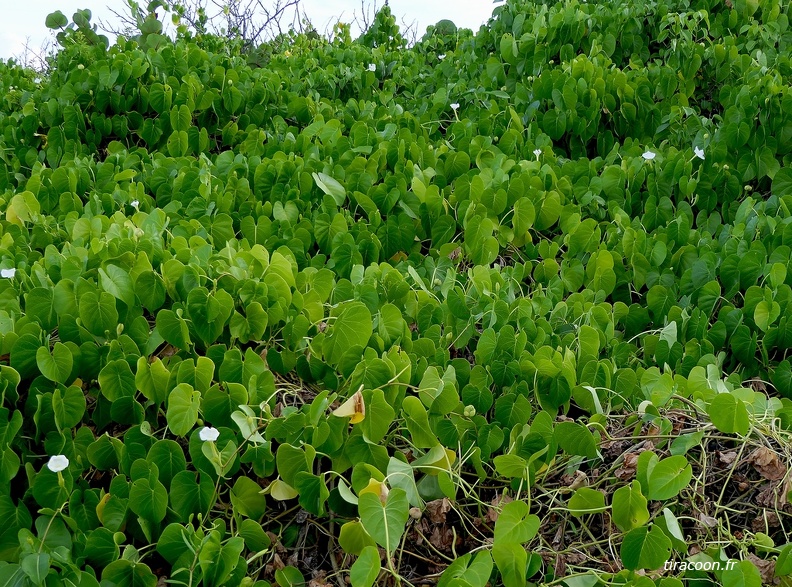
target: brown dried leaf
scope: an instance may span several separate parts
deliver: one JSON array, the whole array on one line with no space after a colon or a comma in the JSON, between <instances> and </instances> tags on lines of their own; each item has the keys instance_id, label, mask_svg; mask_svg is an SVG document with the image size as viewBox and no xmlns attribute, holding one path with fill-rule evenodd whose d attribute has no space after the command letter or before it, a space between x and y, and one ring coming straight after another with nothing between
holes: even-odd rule
<instances>
[{"instance_id":1,"label":"brown dried leaf","mask_svg":"<svg viewBox=\"0 0 792 587\"><path fill-rule=\"evenodd\" d=\"M499 512L497 507L502 504L504 505L514 500L510 496L503 494L498 494L492 499L491 503L493 507L488 508L487 517L491 522L496 522L499 516Z\"/></svg>"},{"instance_id":2,"label":"brown dried leaf","mask_svg":"<svg viewBox=\"0 0 792 587\"><path fill-rule=\"evenodd\" d=\"M621 466L613 473L617 478L623 481L631 479L635 476L639 453L628 453L624 455L624 459Z\"/></svg>"},{"instance_id":3,"label":"brown dried leaf","mask_svg":"<svg viewBox=\"0 0 792 587\"><path fill-rule=\"evenodd\" d=\"M766 383L762 380L758 378L753 378L745 382L749 384L750 388L755 391L763 393L767 391L767 387Z\"/></svg>"},{"instance_id":4,"label":"brown dried leaf","mask_svg":"<svg viewBox=\"0 0 792 587\"><path fill-rule=\"evenodd\" d=\"M766 447L762 446L754 451L747 459L759 473L764 478L770 480L781 480L786 474L786 465L782 463L777 454Z\"/></svg>"},{"instance_id":5,"label":"brown dried leaf","mask_svg":"<svg viewBox=\"0 0 792 587\"><path fill-rule=\"evenodd\" d=\"M734 451L727 452L718 452L718 458L719 462L725 466L729 467L733 465L737 457L738 452Z\"/></svg>"},{"instance_id":6,"label":"brown dried leaf","mask_svg":"<svg viewBox=\"0 0 792 587\"><path fill-rule=\"evenodd\" d=\"M705 527L710 528L715 528L718 524L717 519L711 516L709 516L701 512L698 517L700 524Z\"/></svg>"},{"instance_id":7,"label":"brown dried leaf","mask_svg":"<svg viewBox=\"0 0 792 587\"><path fill-rule=\"evenodd\" d=\"M566 555L566 561L568 564L577 565L583 564L587 561L587 557L583 554L579 552L571 552Z\"/></svg>"},{"instance_id":8,"label":"brown dried leaf","mask_svg":"<svg viewBox=\"0 0 792 587\"><path fill-rule=\"evenodd\" d=\"M555 568L554 567L556 577L563 577L566 573L566 560L565 555L559 554L556 559Z\"/></svg>"},{"instance_id":9,"label":"brown dried leaf","mask_svg":"<svg viewBox=\"0 0 792 587\"><path fill-rule=\"evenodd\" d=\"M451 504L448 498L444 498L431 501L426 504L426 511L428 514L431 521L436 524L441 524L446 522L446 515L451 509Z\"/></svg>"},{"instance_id":10,"label":"brown dried leaf","mask_svg":"<svg viewBox=\"0 0 792 587\"><path fill-rule=\"evenodd\" d=\"M780 584L780 579L775 576L775 561L762 559L752 553L748 553L748 558L758 569L762 578L762 583L766 585Z\"/></svg>"},{"instance_id":11,"label":"brown dried leaf","mask_svg":"<svg viewBox=\"0 0 792 587\"><path fill-rule=\"evenodd\" d=\"M588 486L589 482L588 477L585 472L578 470L575 473L575 477L569 485L569 489L575 490L579 488L584 486Z\"/></svg>"},{"instance_id":12,"label":"brown dried leaf","mask_svg":"<svg viewBox=\"0 0 792 587\"><path fill-rule=\"evenodd\" d=\"M787 495L792 487L792 479L788 478L782 483L764 485L761 491L757 494L756 499L757 504L767 508L777 509L781 509L788 505Z\"/></svg>"},{"instance_id":13,"label":"brown dried leaf","mask_svg":"<svg viewBox=\"0 0 792 587\"><path fill-rule=\"evenodd\" d=\"M558 551L563 542L564 528L562 524L557 530L552 541L552 544Z\"/></svg>"},{"instance_id":14,"label":"brown dried leaf","mask_svg":"<svg viewBox=\"0 0 792 587\"><path fill-rule=\"evenodd\" d=\"M277 553L282 554L286 552L277 535L270 531L265 532L269 538L271 542L275 547Z\"/></svg>"},{"instance_id":15,"label":"brown dried leaf","mask_svg":"<svg viewBox=\"0 0 792 587\"><path fill-rule=\"evenodd\" d=\"M279 570L285 568L286 565L283 562L280 556L276 553L273 558L272 565L275 570Z\"/></svg>"},{"instance_id":16,"label":"brown dried leaf","mask_svg":"<svg viewBox=\"0 0 792 587\"><path fill-rule=\"evenodd\" d=\"M446 526L434 526L433 530L429 538L429 542L436 548L442 551L446 551L450 550L452 545L454 542L454 534L452 529Z\"/></svg>"},{"instance_id":17,"label":"brown dried leaf","mask_svg":"<svg viewBox=\"0 0 792 587\"><path fill-rule=\"evenodd\" d=\"M322 570L318 571L313 571L313 578L308 582L308 587L327 587L333 584L328 582L326 578L326 572Z\"/></svg>"},{"instance_id":18,"label":"brown dried leaf","mask_svg":"<svg viewBox=\"0 0 792 587\"><path fill-rule=\"evenodd\" d=\"M776 528L780 526L781 522L778 515L775 512L764 510L763 513L752 520L751 524L753 532L764 532L770 528Z\"/></svg>"}]
</instances>

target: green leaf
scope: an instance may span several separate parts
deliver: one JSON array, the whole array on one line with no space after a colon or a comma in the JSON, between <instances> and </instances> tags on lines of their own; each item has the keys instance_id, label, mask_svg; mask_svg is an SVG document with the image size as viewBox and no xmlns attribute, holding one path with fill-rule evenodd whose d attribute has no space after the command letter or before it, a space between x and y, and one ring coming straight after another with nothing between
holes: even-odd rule
<instances>
[{"instance_id":1,"label":"green leaf","mask_svg":"<svg viewBox=\"0 0 792 587\"><path fill-rule=\"evenodd\" d=\"M171 431L178 436L186 436L197 422L201 398L200 392L196 391L188 384L183 383L176 386L171 392L168 397L168 405L166 415L166 420Z\"/></svg>"},{"instance_id":2,"label":"green leaf","mask_svg":"<svg viewBox=\"0 0 792 587\"><path fill-rule=\"evenodd\" d=\"M380 443L387 433L395 417L395 412L393 408L386 400L384 393L381 389L367 390L364 389L362 393L366 412L366 415L361 423L362 430L365 437L369 442L376 444Z\"/></svg>"},{"instance_id":3,"label":"green leaf","mask_svg":"<svg viewBox=\"0 0 792 587\"><path fill-rule=\"evenodd\" d=\"M772 194L779 197L789 196L792 195L792 167L784 167L778 170L772 180L771 189Z\"/></svg>"},{"instance_id":4,"label":"green leaf","mask_svg":"<svg viewBox=\"0 0 792 587\"><path fill-rule=\"evenodd\" d=\"M648 489L647 498L651 500L663 500L675 498L683 488L687 486L692 478L692 467L684 456L672 456L659 461L647 474Z\"/></svg>"},{"instance_id":5,"label":"green leaf","mask_svg":"<svg viewBox=\"0 0 792 587\"><path fill-rule=\"evenodd\" d=\"M418 448L432 448L438 444L437 438L432 431L429 421L428 413L420 400L414 396L408 396L403 400L402 407L405 416L407 428L410 433L412 443Z\"/></svg>"},{"instance_id":6,"label":"green leaf","mask_svg":"<svg viewBox=\"0 0 792 587\"><path fill-rule=\"evenodd\" d=\"M245 544L248 549L253 552L259 552L268 548L271 544L271 540L260 524L250 519L244 519L239 526L239 535L245 540Z\"/></svg>"},{"instance_id":7,"label":"green leaf","mask_svg":"<svg viewBox=\"0 0 792 587\"><path fill-rule=\"evenodd\" d=\"M142 305L151 312L153 312L161 307L164 303L166 299L166 291L163 279L156 273L152 271L145 271L136 277L134 288L134 293L139 298Z\"/></svg>"},{"instance_id":8,"label":"green leaf","mask_svg":"<svg viewBox=\"0 0 792 587\"><path fill-rule=\"evenodd\" d=\"M381 546L385 549L389 556L393 554L399 545L404 528L409 516L409 504L406 492L398 487L390 490L384 505L380 500L379 496L368 492L359 496L359 510L361 522L368 533Z\"/></svg>"},{"instance_id":9,"label":"green leaf","mask_svg":"<svg viewBox=\"0 0 792 587\"><path fill-rule=\"evenodd\" d=\"M232 504L236 512L244 516L257 520L263 516L266 510L266 496L261 493L261 488L256 482L249 478L242 476L236 480L230 494Z\"/></svg>"},{"instance_id":10,"label":"green leaf","mask_svg":"<svg viewBox=\"0 0 792 587\"><path fill-rule=\"evenodd\" d=\"M115 298L110 294L106 292L97 293L90 291L80 296L79 303L79 314L81 322L88 331L95 336L104 337L109 333L111 336L115 334L119 318Z\"/></svg>"},{"instance_id":11,"label":"green leaf","mask_svg":"<svg viewBox=\"0 0 792 587\"><path fill-rule=\"evenodd\" d=\"M191 514L202 513L207 511L214 496L214 483L204 475L200 476L200 481L196 480L196 472L185 470L175 474L170 485L169 498L171 507L182 521L186 521Z\"/></svg>"},{"instance_id":12,"label":"green leaf","mask_svg":"<svg viewBox=\"0 0 792 587\"><path fill-rule=\"evenodd\" d=\"M340 183L333 178L323 173L312 173L312 176L317 185L325 194L330 195L338 206L342 206L346 199L346 190Z\"/></svg>"},{"instance_id":13,"label":"green leaf","mask_svg":"<svg viewBox=\"0 0 792 587\"><path fill-rule=\"evenodd\" d=\"M565 451L570 454L582 456L589 458L596 458L598 454L597 449L597 444L593 434L588 428L580 424L573 422L561 422L555 427L554 434L554 438L560 447Z\"/></svg>"},{"instance_id":14,"label":"green leaf","mask_svg":"<svg viewBox=\"0 0 792 587\"><path fill-rule=\"evenodd\" d=\"M156 587L157 582L157 578L146 564L138 562L133 562L122 558L108 565L103 571L101 576L103 581L109 581L117 587Z\"/></svg>"},{"instance_id":15,"label":"green leaf","mask_svg":"<svg viewBox=\"0 0 792 587\"><path fill-rule=\"evenodd\" d=\"M501 511L496 521L494 533L494 543L497 544L507 542L512 542L520 544L527 542L535 536L539 528L540 522L539 518L535 515L529 513L529 508L527 503L523 501L514 501L506 504Z\"/></svg>"},{"instance_id":16,"label":"green leaf","mask_svg":"<svg viewBox=\"0 0 792 587\"><path fill-rule=\"evenodd\" d=\"M86 408L86 401L84 393L82 389L76 386L72 386L63 390L59 387L53 392L52 401L53 412L56 424L59 430L62 430L74 427L81 422Z\"/></svg>"},{"instance_id":17,"label":"green leaf","mask_svg":"<svg viewBox=\"0 0 792 587\"><path fill-rule=\"evenodd\" d=\"M403 489L407 495L410 505L418 507L423 507L423 501L420 496L415 481L413 465L406 463L395 457L391 457L387 469L387 477L391 486Z\"/></svg>"},{"instance_id":18,"label":"green leaf","mask_svg":"<svg viewBox=\"0 0 792 587\"><path fill-rule=\"evenodd\" d=\"M373 546L366 546L361 552L358 558L352 566L350 570L350 580L352 587L372 587L380 572L381 568L380 558L378 549Z\"/></svg>"},{"instance_id":19,"label":"green leaf","mask_svg":"<svg viewBox=\"0 0 792 587\"><path fill-rule=\"evenodd\" d=\"M305 585L305 580L301 572L296 568L292 566L288 566L281 569L276 570L275 575L276 583L281 587L301 587Z\"/></svg>"},{"instance_id":20,"label":"green leaf","mask_svg":"<svg viewBox=\"0 0 792 587\"><path fill-rule=\"evenodd\" d=\"M570 498L568 506L570 511L574 516L579 517L584 515L602 512L606 510L605 497L602 492L586 487L581 487L575 491L574 495Z\"/></svg>"},{"instance_id":21,"label":"green leaf","mask_svg":"<svg viewBox=\"0 0 792 587\"><path fill-rule=\"evenodd\" d=\"M156 322L157 330L164 340L177 348L187 350L190 344L189 329L185 320L176 313L170 310L161 310L157 313Z\"/></svg>"},{"instance_id":22,"label":"green leaf","mask_svg":"<svg viewBox=\"0 0 792 587\"><path fill-rule=\"evenodd\" d=\"M708 407L707 412L713 424L720 431L726 433L735 433L744 436L750 431L750 420L748 411L743 401L742 401L730 393L718 393Z\"/></svg>"},{"instance_id":23,"label":"green leaf","mask_svg":"<svg viewBox=\"0 0 792 587\"><path fill-rule=\"evenodd\" d=\"M88 534L85 546L85 555L88 561L99 568L103 568L119 558L119 548L114 539L114 533L106 528L99 528L92 531Z\"/></svg>"},{"instance_id":24,"label":"green leaf","mask_svg":"<svg viewBox=\"0 0 792 587\"><path fill-rule=\"evenodd\" d=\"M626 532L638 527L642 526L648 522L650 516L647 505L648 505L647 499L642 495L640 483L635 479L631 485L621 487L614 492L612 500L612 520L621 531Z\"/></svg>"},{"instance_id":25,"label":"green leaf","mask_svg":"<svg viewBox=\"0 0 792 587\"><path fill-rule=\"evenodd\" d=\"M373 331L371 314L364 304L360 302L352 302L345 304L327 331L323 346L323 353L327 361L332 365L337 365L346 351L355 346L366 346Z\"/></svg>"},{"instance_id":26,"label":"green leaf","mask_svg":"<svg viewBox=\"0 0 792 587\"><path fill-rule=\"evenodd\" d=\"M206 587L219 587L225 583L239 563L239 557L244 547L244 540L237 535L221 545L220 532L215 529L204 541L198 556L200 566L203 573L203 582Z\"/></svg>"},{"instance_id":27,"label":"green leaf","mask_svg":"<svg viewBox=\"0 0 792 587\"><path fill-rule=\"evenodd\" d=\"M775 570L775 576L778 577L787 576L792 574L792 543L788 543L781 548L776 561Z\"/></svg>"},{"instance_id":28,"label":"green leaf","mask_svg":"<svg viewBox=\"0 0 792 587\"><path fill-rule=\"evenodd\" d=\"M36 353L36 361L40 371L48 379L60 383L66 383L72 371L73 363L73 357L71 352L68 347L60 342L56 342L51 353L47 347L39 347Z\"/></svg>"},{"instance_id":29,"label":"green leaf","mask_svg":"<svg viewBox=\"0 0 792 587\"><path fill-rule=\"evenodd\" d=\"M357 521L353 521L343 524L341 527L338 540L341 547L347 554L358 555L368 546L375 546L376 542L368 533L362 524Z\"/></svg>"},{"instance_id":30,"label":"green leaf","mask_svg":"<svg viewBox=\"0 0 792 587\"><path fill-rule=\"evenodd\" d=\"M142 478L134 481L131 487L129 497L129 508L136 514L146 520L157 523L163 520L167 511L168 498L168 494L164 485L157 480L151 481L147 478Z\"/></svg>"},{"instance_id":31,"label":"green leaf","mask_svg":"<svg viewBox=\"0 0 792 587\"><path fill-rule=\"evenodd\" d=\"M59 10L58 10L47 15L45 22L45 26L50 29L58 29L66 27L68 23L68 18Z\"/></svg>"},{"instance_id":32,"label":"green leaf","mask_svg":"<svg viewBox=\"0 0 792 587\"><path fill-rule=\"evenodd\" d=\"M109 362L99 373L98 380L102 394L111 402L123 397L133 397L136 392L135 378L128 363L122 359Z\"/></svg>"},{"instance_id":33,"label":"green leaf","mask_svg":"<svg viewBox=\"0 0 792 587\"><path fill-rule=\"evenodd\" d=\"M166 488L170 488L173 478L179 473L185 470L187 465L185 456L182 447L176 442L169 439L163 439L155 442L150 448L146 457L146 461L156 466L159 473L158 479Z\"/></svg>"},{"instance_id":34,"label":"green leaf","mask_svg":"<svg viewBox=\"0 0 792 587\"><path fill-rule=\"evenodd\" d=\"M620 553L624 567L634 571L639 569L654 570L663 565L670 558L672 546L670 540L659 527L654 526L650 529L644 526L631 530L625 537L621 546Z\"/></svg>"},{"instance_id":35,"label":"green leaf","mask_svg":"<svg viewBox=\"0 0 792 587\"><path fill-rule=\"evenodd\" d=\"M30 580L32 584L38 586L43 584L50 568L50 556L46 553L32 553L21 558L20 563L21 568Z\"/></svg>"},{"instance_id":36,"label":"green leaf","mask_svg":"<svg viewBox=\"0 0 792 587\"><path fill-rule=\"evenodd\" d=\"M137 368L135 376L135 385L147 399L151 400L157 405L164 403L167 398L170 373L159 358L154 359L151 363L146 357L139 357L137 364Z\"/></svg>"},{"instance_id":37,"label":"green leaf","mask_svg":"<svg viewBox=\"0 0 792 587\"><path fill-rule=\"evenodd\" d=\"M122 301L129 307L133 307L135 302L135 296L132 282L127 272L115 265L109 264L103 269L99 267L100 284L103 290L109 293L114 297Z\"/></svg>"},{"instance_id":38,"label":"green leaf","mask_svg":"<svg viewBox=\"0 0 792 587\"><path fill-rule=\"evenodd\" d=\"M489 552L485 551L481 551L476 554L475 558L471 559L471 554L466 554L459 557L445 569L438 583L438 587L461 587L465 586L474 587L485 587L491 576L493 568L493 559ZM459 579L465 583L454 582L454 579Z\"/></svg>"},{"instance_id":39,"label":"green leaf","mask_svg":"<svg viewBox=\"0 0 792 587\"><path fill-rule=\"evenodd\" d=\"M501 574L501 577L504 587L525 587L528 556L524 547L518 543L514 542L502 542L494 545L492 551L492 555L496 565Z\"/></svg>"},{"instance_id":40,"label":"green leaf","mask_svg":"<svg viewBox=\"0 0 792 587\"><path fill-rule=\"evenodd\" d=\"M750 560L742 560L732 564L727 565L725 570L721 573L721 584L725 587L761 587L763 583L761 574L755 565Z\"/></svg>"}]
</instances>

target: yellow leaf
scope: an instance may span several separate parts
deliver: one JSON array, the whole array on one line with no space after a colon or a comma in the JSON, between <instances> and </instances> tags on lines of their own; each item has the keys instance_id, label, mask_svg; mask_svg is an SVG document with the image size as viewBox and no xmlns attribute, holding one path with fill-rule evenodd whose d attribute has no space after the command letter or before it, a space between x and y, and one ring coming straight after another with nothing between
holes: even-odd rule
<instances>
[{"instance_id":1,"label":"yellow leaf","mask_svg":"<svg viewBox=\"0 0 792 587\"><path fill-rule=\"evenodd\" d=\"M350 423L355 424L360 423L365 417L365 405L362 393L358 391L334 411L333 415L340 417L350 417Z\"/></svg>"},{"instance_id":2,"label":"yellow leaf","mask_svg":"<svg viewBox=\"0 0 792 587\"><path fill-rule=\"evenodd\" d=\"M386 503L387 497L389 493L389 490L386 484L377 480L372 478L369 482L367 486L361 490L358 495L360 496L366 493L372 493L378 496L383 505Z\"/></svg>"},{"instance_id":3,"label":"yellow leaf","mask_svg":"<svg viewBox=\"0 0 792 587\"><path fill-rule=\"evenodd\" d=\"M266 489L273 498L279 501L283 501L292 499L298 496L298 492L288 484L279 479L275 479Z\"/></svg>"},{"instance_id":4,"label":"yellow leaf","mask_svg":"<svg viewBox=\"0 0 792 587\"><path fill-rule=\"evenodd\" d=\"M422 457L413 462L412 465L417 468L424 471L430 475L437 475L440 469L450 471L452 466L456 459L456 452L447 448L438 445Z\"/></svg>"}]
</instances>

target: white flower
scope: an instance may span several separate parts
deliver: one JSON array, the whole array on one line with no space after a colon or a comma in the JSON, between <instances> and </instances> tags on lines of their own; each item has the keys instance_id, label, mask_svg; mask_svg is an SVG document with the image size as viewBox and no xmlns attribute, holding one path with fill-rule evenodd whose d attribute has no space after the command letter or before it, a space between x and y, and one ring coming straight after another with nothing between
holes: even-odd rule
<instances>
[{"instance_id":1,"label":"white flower","mask_svg":"<svg viewBox=\"0 0 792 587\"><path fill-rule=\"evenodd\" d=\"M642 156L645 160L650 161L656 158L656 153L653 152L648 150L642 154Z\"/></svg>"},{"instance_id":2,"label":"white flower","mask_svg":"<svg viewBox=\"0 0 792 587\"><path fill-rule=\"evenodd\" d=\"M705 157L704 150L696 146L695 148L694 146L694 155L699 158L703 160L705 159Z\"/></svg>"},{"instance_id":3,"label":"white flower","mask_svg":"<svg viewBox=\"0 0 792 587\"><path fill-rule=\"evenodd\" d=\"M0 277L5 278L13 278L15 274L16 270L15 268L12 268L8 269L0 269Z\"/></svg>"},{"instance_id":4,"label":"white flower","mask_svg":"<svg viewBox=\"0 0 792 587\"><path fill-rule=\"evenodd\" d=\"M62 455L51 456L46 466L53 472L60 472L66 469L69 465L69 461L67 457Z\"/></svg>"},{"instance_id":5,"label":"white flower","mask_svg":"<svg viewBox=\"0 0 792 587\"><path fill-rule=\"evenodd\" d=\"M139 205L139 201L136 199L129 204L136 209L138 209Z\"/></svg>"},{"instance_id":6,"label":"white flower","mask_svg":"<svg viewBox=\"0 0 792 587\"><path fill-rule=\"evenodd\" d=\"M542 150L538 148L533 150L533 153L537 158L538 159L542 153Z\"/></svg>"},{"instance_id":7,"label":"white flower","mask_svg":"<svg viewBox=\"0 0 792 587\"><path fill-rule=\"evenodd\" d=\"M368 71L373 72L377 71L376 70L376 65L372 63L368 65Z\"/></svg>"},{"instance_id":8,"label":"white flower","mask_svg":"<svg viewBox=\"0 0 792 587\"><path fill-rule=\"evenodd\" d=\"M205 427L200 430L199 434L199 438L203 441L208 441L213 442L217 440L220 434L219 430L212 427Z\"/></svg>"},{"instance_id":9,"label":"white flower","mask_svg":"<svg viewBox=\"0 0 792 587\"><path fill-rule=\"evenodd\" d=\"M441 54L437 55L438 60L443 60L446 56L446 54Z\"/></svg>"},{"instance_id":10,"label":"white flower","mask_svg":"<svg viewBox=\"0 0 792 587\"><path fill-rule=\"evenodd\" d=\"M450 104L450 106L455 112L458 108L459 110L460 105L459 103L454 103Z\"/></svg>"},{"instance_id":11,"label":"white flower","mask_svg":"<svg viewBox=\"0 0 792 587\"><path fill-rule=\"evenodd\" d=\"M84 69L84 65L82 64L78 64L77 67L77 69L82 70Z\"/></svg>"}]
</instances>

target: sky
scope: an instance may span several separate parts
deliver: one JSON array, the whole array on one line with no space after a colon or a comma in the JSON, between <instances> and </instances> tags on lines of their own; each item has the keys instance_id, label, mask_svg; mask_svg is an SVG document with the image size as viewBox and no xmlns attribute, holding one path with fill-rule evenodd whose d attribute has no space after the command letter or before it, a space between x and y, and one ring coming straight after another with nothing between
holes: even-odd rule
<instances>
[{"instance_id":1,"label":"sky","mask_svg":"<svg viewBox=\"0 0 792 587\"><path fill-rule=\"evenodd\" d=\"M0 60L21 55L27 42L33 49L38 50L52 36L44 24L47 14L59 9L70 19L76 9L90 9L93 15L92 23L100 19L111 22L115 19L110 8L124 14L125 0L0 0L3 17L0 21ZM495 6L491 0L390 0L391 9L401 24L402 17L407 24L417 20L420 38L427 26L443 19L450 19L460 27L472 28L475 32L487 20ZM361 14L361 0L303 0L304 9L318 30L324 31L327 24L334 21L340 16L342 21L352 22L354 14ZM368 6L372 0L364 0ZM145 0L139 4L146 5Z\"/></svg>"}]
</instances>

